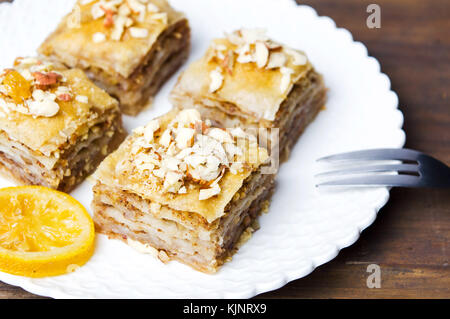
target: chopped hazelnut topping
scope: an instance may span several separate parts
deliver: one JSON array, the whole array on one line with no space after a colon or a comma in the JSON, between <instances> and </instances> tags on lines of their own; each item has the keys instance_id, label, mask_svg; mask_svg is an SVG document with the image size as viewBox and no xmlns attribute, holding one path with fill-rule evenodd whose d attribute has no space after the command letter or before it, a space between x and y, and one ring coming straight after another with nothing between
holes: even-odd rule
<instances>
[{"instance_id":1,"label":"chopped hazelnut topping","mask_svg":"<svg viewBox=\"0 0 450 319\"><path fill-rule=\"evenodd\" d=\"M271 70L278 69L282 74L280 89L283 93L290 87L291 75L295 71L287 66L299 66L304 65L308 62L306 56L302 53L298 51L282 45L268 38L263 29L242 29L226 35L226 39L232 46L232 50L227 52L228 46L221 43L214 42L211 46L208 52L207 61L212 61L215 59L219 66L215 71L210 72L210 93L216 92L223 84L224 79L221 71L225 71L232 76L235 62L243 64L250 63L255 63L257 68ZM237 56L235 60L234 54Z\"/></svg>"},{"instance_id":2,"label":"chopped hazelnut topping","mask_svg":"<svg viewBox=\"0 0 450 319\"><path fill-rule=\"evenodd\" d=\"M113 30L111 34L111 39L116 41L120 41L125 30L125 25L127 22L127 18L122 16L118 16L115 20L114 26Z\"/></svg>"},{"instance_id":3,"label":"chopped hazelnut topping","mask_svg":"<svg viewBox=\"0 0 450 319\"><path fill-rule=\"evenodd\" d=\"M246 43L245 44L237 48L235 51L238 55L237 62L244 64L247 63L255 62L256 60L255 56L254 55L251 50L250 44Z\"/></svg>"},{"instance_id":4,"label":"chopped hazelnut topping","mask_svg":"<svg viewBox=\"0 0 450 319\"><path fill-rule=\"evenodd\" d=\"M246 133L241 129L243 128L238 127L236 128L234 128L230 130L230 134L234 137L240 138L244 138L246 137Z\"/></svg>"},{"instance_id":5,"label":"chopped hazelnut topping","mask_svg":"<svg viewBox=\"0 0 450 319\"><path fill-rule=\"evenodd\" d=\"M294 71L292 69L284 67L282 67L281 70L282 76L280 84L280 91L283 93L287 91L288 90L291 79L291 75Z\"/></svg>"},{"instance_id":6,"label":"chopped hazelnut topping","mask_svg":"<svg viewBox=\"0 0 450 319\"><path fill-rule=\"evenodd\" d=\"M27 81L31 81L34 80L34 77L28 69L24 69L19 72Z\"/></svg>"},{"instance_id":7,"label":"chopped hazelnut topping","mask_svg":"<svg viewBox=\"0 0 450 319\"><path fill-rule=\"evenodd\" d=\"M52 85L57 83L60 78L61 80L61 75L58 74L53 72L44 73L40 72L33 72L32 74L36 81L39 85L44 86Z\"/></svg>"},{"instance_id":8,"label":"chopped hazelnut topping","mask_svg":"<svg viewBox=\"0 0 450 319\"><path fill-rule=\"evenodd\" d=\"M70 101L72 100L72 96L70 94L64 93L65 94L61 94L57 96L58 99L62 101L66 101L64 102Z\"/></svg>"},{"instance_id":9,"label":"chopped hazelnut topping","mask_svg":"<svg viewBox=\"0 0 450 319\"><path fill-rule=\"evenodd\" d=\"M285 50L287 54L288 54L293 58L292 63L297 66L298 65L304 65L307 63L307 59L305 55L295 50L288 48L285 49Z\"/></svg>"},{"instance_id":10,"label":"chopped hazelnut topping","mask_svg":"<svg viewBox=\"0 0 450 319\"><path fill-rule=\"evenodd\" d=\"M16 66L20 65L24 67L29 67L29 66L41 64L39 60L35 58L31 57L18 57L14 62L14 66Z\"/></svg>"},{"instance_id":11,"label":"chopped hazelnut topping","mask_svg":"<svg viewBox=\"0 0 450 319\"><path fill-rule=\"evenodd\" d=\"M165 147L169 147L170 144L172 140L172 135L170 130L166 130L162 135L159 142L161 142L159 143Z\"/></svg>"},{"instance_id":12,"label":"chopped hazelnut topping","mask_svg":"<svg viewBox=\"0 0 450 319\"><path fill-rule=\"evenodd\" d=\"M65 86L59 86L55 92L55 96L56 95L58 100L64 101L67 102L72 100L73 98L72 92L71 92L70 88L69 88Z\"/></svg>"},{"instance_id":13,"label":"chopped hazelnut topping","mask_svg":"<svg viewBox=\"0 0 450 319\"><path fill-rule=\"evenodd\" d=\"M116 41L120 41L126 30L129 29L131 37L136 38L146 38L150 34L148 29L132 26L139 22L144 22L147 15L152 22L159 23L168 24L168 16L166 12L161 12L157 6L147 0L100 0L91 6L91 15L94 20L100 19L104 19L103 23L105 27L111 29L110 39ZM107 36L103 37L104 36L94 34L93 39L94 43L99 43L105 41Z\"/></svg>"},{"instance_id":14,"label":"chopped hazelnut topping","mask_svg":"<svg viewBox=\"0 0 450 319\"><path fill-rule=\"evenodd\" d=\"M113 10L105 8L104 6L100 5L100 9L104 11L105 13L104 26L108 28L113 26L114 24L114 14Z\"/></svg>"},{"instance_id":15,"label":"chopped hazelnut topping","mask_svg":"<svg viewBox=\"0 0 450 319\"><path fill-rule=\"evenodd\" d=\"M56 97L54 94L40 90L35 90L33 93L33 100L28 103L28 107L30 114L36 116L51 117L57 114L59 110L59 105L55 101Z\"/></svg>"},{"instance_id":16,"label":"chopped hazelnut topping","mask_svg":"<svg viewBox=\"0 0 450 319\"><path fill-rule=\"evenodd\" d=\"M205 200L214 196L220 193L221 189L220 188L217 184L210 188L200 190L199 196L199 200Z\"/></svg>"},{"instance_id":17,"label":"chopped hazelnut topping","mask_svg":"<svg viewBox=\"0 0 450 319\"><path fill-rule=\"evenodd\" d=\"M163 13L154 13L151 17L152 20L156 21L160 21L165 24L169 23L168 22L168 17L167 13L161 12Z\"/></svg>"},{"instance_id":18,"label":"chopped hazelnut topping","mask_svg":"<svg viewBox=\"0 0 450 319\"><path fill-rule=\"evenodd\" d=\"M232 75L232 71L234 66L234 52L231 50L229 50L225 56L223 61L222 66L228 73L228 74Z\"/></svg>"},{"instance_id":19,"label":"chopped hazelnut topping","mask_svg":"<svg viewBox=\"0 0 450 319\"><path fill-rule=\"evenodd\" d=\"M77 99L75 100L81 103L87 104L88 102L89 101L87 96L79 95L77 95L75 99Z\"/></svg>"},{"instance_id":20,"label":"chopped hazelnut topping","mask_svg":"<svg viewBox=\"0 0 450 319\"><path fill-rule=\"evenodd\" d=\"M243 167L242 163L236 162L234 164L233 162L230 168L230 172L234 173L232 174L237 174L241 171Z\"/></svg>"},{"instance_id":21,"label":"chopped hazelnut topping","mask_svg":"<svg viewBox=\"0 0 450 319\"><path fill-rule=\"evenodd\" d=\"M139 1L137 0L128 0L126 1L131 10L136 13L145 12L146 10L146 6Z\"/></svg>"},{"instance_id":22,"label":"chopped hazelnut topping","mask_svg":"<svg viewBox=\"0 0 450 319\"><path fill-rule=\"evenodd\" d=\"M270 56L268 64L266 67L268 69L280 68L284 66L286 62L286 55L280 52L275 52L270 55Z\"/></svg>"},{"instance_id":23,"label":"chopped hazelnut topping","mask_svg":"<svg viewBox=\"0 0 450 319\"><path fill-rule=\"evenodd\" d=\"M160 126L159 121L157 120L153 120L148 124L147 124L143 130L143 133L145 141L149 143L153 141L154 133L159 130Z\"/></svg>"},{"instance_id":24,"label":"chopped hazelnut topping","mask_svg":"<svg viewBox=\"0 0 450 319\"><path fill-rule=\"evenodd\" d=\"M201 121L201 116L199 112L197 110L193 109L186 109L178 114L175 120L183 125L187 125L191 123L195 123Z\"/></svg>"},{"instance_id":25,"label":"chopped hazelnut topping","mask_svg":"<svg viewBox=\"0 0 450 319\"><path fill-rule=\"evenodd\" d=\"M155 13L159 12L159 8L155 5L151 3L148 3L147 8L148 11L151 12Z\"/></svg>"},{"instance_id":26,"label":"chopped hazelnut topping","mask_svg":"<svg viewBox=\"0 0 450 319\"><path fill-rule=\"evenodd\" d=\"M103 17L104 15L105 17L105 12L102 8L102 3L98 2L92 6L91 11L92 16L95 20Z\"/></svg>"},{"instance_id":27,"label":"chopped hazelnut topping","mask_svg":"<svg viewBox=\"0 0 450 319\"><path fill-rule=\"evenodd\" d=\"M125 3L121 5L120 6L118 10L118 14L122 16L129 16L131 14L131 10L129 6Z\"/></svg>"},{"instance_id":28,"label":"chopped hazelnut topping","mask_svg":"<svg viewBox=\"0 0 450 319\"><path fill-rule=\"evenodd\" d=\"M106 35L104 33L100 32L97 32L93 34L93 38L92 38L94 43L100 43L105 41L106 39Z\"/></svg>"},{"instance_id":29,"label":"chopped hazelnut topping","mask_svg":"<svg viewBox=\"0 0 450 319\"><path fill-rule=\"evenodd\" d=\"M162 132L158 120L154 120L146 126L134 130L135 139L132 144L131 149L133 167L131 171L137 170L140 174L159 179L161 184L161 191L176 194L186 194L192 183L198 184L200 188L199 193L199 199L204 200L219 194L221 190L219 184L227 169L233 174L238 174L244 166L238 160L244 153L240 147L239 140L228 130L217 128L211 128L202 120L199 112L193 108L180 111L177 115L165 128ZM242 131L239 138L251 139L248 135ZM121 170L124 165L119 163L116 168Z\"/></svg>"},{"instance_id":30,"label":"chopped hazelnut topping","mask_svg":"<svg viewBox=\"0 0 450 319\"><path fill-rule=\"evenodd\" d=\"M61 73L56 71L51 63L41 61L35 58L17 58L14 64L14 69L8 69L0 75L0 108L3 115L7 114L14 111L35 117L53 117L58 113L60 108L57 101L62 101L67 102L73 100L73 95L69 87L61 85L66 80Z\"/></svg>"},{"instance_id":31,"label":"chopped hazelnut topping","mask_svg":"<svg viewBox=\"0 0 450 319\"><path fill-rule=\"evenodd\" d=\"M220 67L219 67L214 70L210 72L210 78L211 80L209 90L210 93L213 93L219 89L220 89L223 83L223 76Z\"/></svg>"},{"instance_id":32,"label":"chopped hazelnut topping","mask_svg":"<svg viewBox=\"0 0 450 319\"><path fill-rule=\"evenodd\" d=\"M230 135L230 133L225 130L218 128L212 128L208 130L207 135L208 136L213 138L213 139L217 140L222 143L233 143L233 139Z\"/></svg>"},{"instance_id":33,"label":"chopped hazelnut topping","mask_svg":"<svg viewBox=\"0 0 450 319\"><path fill-rule=\"evenodd\" d=\"M129 27L130 34L132 37L137 38L146 38L148 35L148 30L144 28L131 27L130 29Z\"/></svg>"},{"instance_id":34,"label":"chopped hazelnut topping","mask_svg":"<svg viewBox=\"0 0 450 319\"><path fill-rule=\"evenodd\" d=\"M267 64L269 56L269 51L266 45L262 42L257 42L255 45L255 49L256 61L257 65L259 68L263 68Z\"/></svg>"},{"instance_id":35,"label":"chopped hazelnut topping","mask_svg":"<svg viewBox=\"0 0 450 319\"><path fill-rule=\"evenodd\" d=\"M178 148L183 149L192 146L195 132L195 130L191 128L180 128L178 131L178 135L177 135L175 140Z\"/></svg>"}]
</instances>

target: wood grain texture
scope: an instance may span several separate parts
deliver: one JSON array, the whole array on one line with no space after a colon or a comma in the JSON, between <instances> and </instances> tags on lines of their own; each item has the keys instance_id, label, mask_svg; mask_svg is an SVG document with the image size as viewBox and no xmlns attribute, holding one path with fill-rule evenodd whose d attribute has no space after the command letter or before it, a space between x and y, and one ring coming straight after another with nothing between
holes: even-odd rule
<instances>
[{"instance_id":1,"label":"wood grain texture","mask_svg":"<svg viewBox=\"0 0 450 319\"><path fill-rule=\"evenodd\" d=\"M364 231L357 243L341 251L337 258L315 270L311 275L293 282L278 290L260 295L259 298L450 298L449 242L450 238L450 190L427 190L393 189L389 202L380 212L374 224ZM369 54L379 59L383 72L390 76L392 84L400 99L400 107L405 117L404 127L407 137L407 147L421 150L450 164L450 107L449 103L450 71L450 5L447 0L424 1L420 0L377 0L382 12L381 29L368 29L366 25L366 7L375 1L357 0L310 0L297 2L310 5L320 14L332 17L338 26L350 30L356 40L364 43L368 48ZM381 288L367 289L367 265L374 263L381 266ZM0 283L0 298L38 298L21 289Z\"/></svg>"},{"instance_id":2,"label":"wood grain texture","mask_svg":"<svg viewBox=\"0 0 450 319\"><path fill-rule=\"evenodd\" d=\"M450 234L450 190L428 190L394 189L389 202L380 212L375 223L366 230L356 244L343 250L335 260L317 269L309 276L291 283L279 290L261 295L262 298L450 298L449 244ZM338 27L343 27L351 31L355 40L363 42L367 47L370 54L379 60L383 72L389 75L393 89L399 96L399 104L405 118L404 128L407 136L406 147L417 149L439 158L448 164L450 163L450 109L448 93L450 85L450 58L448 53L450 49L450 3L445 0L422 1L418 0L380 0L376 1L354 0L312 0L297 2L312 5L319 14L332 17ZM372 2L381 6L381 29L367 29L366 24L367 15L366 8ZM373 262L381 266L381 289L367 289L367 266Z\"/></svg>"}]
</instances>

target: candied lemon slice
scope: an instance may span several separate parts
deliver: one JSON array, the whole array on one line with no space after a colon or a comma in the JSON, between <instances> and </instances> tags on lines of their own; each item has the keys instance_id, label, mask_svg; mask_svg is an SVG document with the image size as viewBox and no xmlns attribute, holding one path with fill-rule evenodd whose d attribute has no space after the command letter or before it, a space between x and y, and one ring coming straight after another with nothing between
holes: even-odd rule
<instances>
[{"instance_id":1,"label":"candied lemon slice","mask_svg":"<svg viewBox=\"0 0 450 319\"><path fill-rule=\"evenodd\" d=\"M31 97L31 86L29 82L18 72L14 70L10 70L5 76L3 80L3 85L5 88L8 95L17 103L23 103L23 101Z\"/></svg>"},{"instance_id":2,"label":"candied lemon slice","mask_svg":"<svg viewBox=\"0 0 450 319\"><path fill-rule=\"evenodd\" d=\"M58 275L73 271L87 262L92 255L94 248L94 240L95 234L93 221L84 207L72 197L64 193L40 186L24 186L0 189L0 271L12 274L33 277L40 277Z\"/></svg>"}]
</instances>

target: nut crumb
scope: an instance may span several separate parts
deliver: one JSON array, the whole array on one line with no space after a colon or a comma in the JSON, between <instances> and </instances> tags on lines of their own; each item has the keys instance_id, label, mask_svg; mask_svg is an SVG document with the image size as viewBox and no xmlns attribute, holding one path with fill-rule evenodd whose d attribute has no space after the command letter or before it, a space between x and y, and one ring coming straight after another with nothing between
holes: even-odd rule
<instances>
[{"instance_id":1,"label":"nut crumb","mask_svg":"<svg viewBox=\"0 0 450 319\"><path fill-rule=\"evenodd\" d=\"M147 29L134 27L130 27L132 28L129 28L130 35L135 38L145 38L147 37L149 33Z\"/></svg>"},{"instance_id":2,"label":"nut crumb","mask_svg":"<svg viewBox=\"0 0 450 319\"><path fill-rule=\"evenodd\" d=\"M100 32L96 32L95 34L94 32L92 39L94 43L100 43L105 41L106 39L106 35L104 33Z\"/></svg>"},{"instance_id":3,"label":"nut crumb","mask_svg":"<svg viewBox=\"0 0 450 319\"><path fill-rule=\"evenodd\" d=\"M223 78L223 76L220 68L219 67L214 70L210 72L210 78L211 80L209 88L209 92L212 93L213 93L220 89L223 83L224 76Z\"/></svg>"},{"instance_id":4,"label":"nut crumb","mask_svg":"<svg viewBox=\"0 0 450 319\"><path fill-rule=\"evenodd\" d=\"M77 101L81 103L88 104L89 101L87 96L79 95L77 95L75 99Z\"/></svg>"}]
</instances>

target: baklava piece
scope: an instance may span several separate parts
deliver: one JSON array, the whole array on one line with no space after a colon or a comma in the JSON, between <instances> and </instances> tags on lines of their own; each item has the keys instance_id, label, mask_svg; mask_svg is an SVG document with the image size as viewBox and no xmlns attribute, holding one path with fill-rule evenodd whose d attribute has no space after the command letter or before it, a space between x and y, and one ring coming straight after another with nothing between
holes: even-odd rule
<instances>
[{"instance_id":1,"label":"baklava piece","mask_svg":"<svg viewBox=\"0 0 450 319\"><path fill-rule=\"evenodd\" d=\"M273 186L274 175L262 174L261 165L268 157L266 149L258 147L256 138L245 133L240 129L226 130L210 126L210 120L202 120L198 111L194 109L186 109L180 112L174 110L163 116L152 121L144 127L136 129L117 151L107 157L95 174L97 181L94 189L93 212L97 230L111 237L120 239L141 251L154 252L162 261L177 260L203 272L212 273L232 255L241 239L246 239L254 229L258 215L267 209Z\"/></svg>"},{"instance_id":2,"label":"baklava piece","mask_svg":"<svg viewBox=\"0 0 450 319\"><path fill-rule=\"evenodd\" d=\"M105 156L116 148L125 137L118 102L92 83L80 69L69 69L57 63L37 58L18 58L14 64L14 68L6 69L0 74L0 165L2 173L22 184L40 185L68 192L72 189L94 170Z\"/></svg>"},{"instance_id":3,"label":"baklava piece","mask_svg":"<svg viewBox=\"0 0 450 319\"><path fill-rule=\"evenodd\" d=\"M203 58L191 64L181 76L171 95L172 103L181 108L196 108L204 115L215 120L217 124L223 127L244 127L248 129L267 129L267 134L261 144L279 149L282 160L286 160L292 147L305 128L315 117L326 102L326 90L322 76L316 72L304 53L280 44L268 38L263 30L255 29L244 29L234 32L221 39L214 40ZM277 144L275 131L271 132L272 128L278 128L279 138Z\"/></svg>"},{"instance_id":4,"label":"baklava piece","mask_svg":"<svg viewBox=\"0 0 450 319\"><path fill-rule=\"evenodd\" d=\"M144 108L165 82L182 64L187 59L190 48L190 30L188 22L182 13L176 11L164 0L79 0L71 13L65 17L58 27L39 48L39 52L45 55L53 57L69 66L83 69L94 82L120 101L121 108L124 113L130 115L136 115Z\"/></svg>"}]
</instances>

